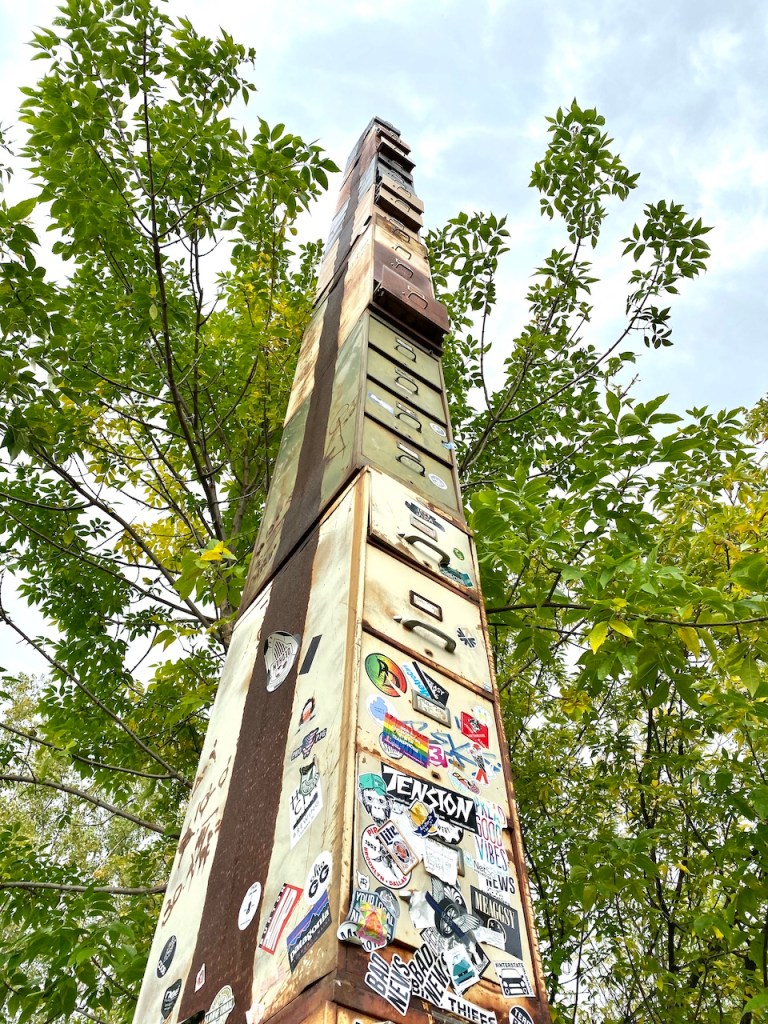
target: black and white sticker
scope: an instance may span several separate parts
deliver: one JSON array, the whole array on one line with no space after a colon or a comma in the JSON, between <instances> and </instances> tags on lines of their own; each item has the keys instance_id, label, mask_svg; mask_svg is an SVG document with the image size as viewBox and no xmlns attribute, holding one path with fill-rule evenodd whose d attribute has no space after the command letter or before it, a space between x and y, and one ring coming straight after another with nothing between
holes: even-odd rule
<instances>
[{"instance_id":1,"label":"black and white sticker","mask_svg":"<svg viewBox=\"0 0 768 1024\"><path fill-rule=\"evenodd\" d=\"M245 894L240 907L238 915L238 929L242 931L246 929L252 921L260 904L262 889L260 882L255 882L249 888Z\"/></svg>"},{"instance_id":2,"label":"black and white sticker","mask_svg":"<svg viewBox=\"0 0 768 1024\"><path fill-rule=\"evenodd\" d=\"M156 969L157 978L161 978L165 976L173 960L177 946L177 940L175 935L172 935L166 942L161 952Z\"/></svg>"},{"instance_id":3,"label":"black and white sticker","mask_svg":"<svg viewBox=\"0 0 768 1024\"><path fill-rule=\"evenodd\" d=\"M295 662L299 651L300 643L300 636L281 631L275 631L268 636L264 643L264 657L267 670L266 685L267 692L273 692L284 682Z\"/></svg>"}]
</instances>

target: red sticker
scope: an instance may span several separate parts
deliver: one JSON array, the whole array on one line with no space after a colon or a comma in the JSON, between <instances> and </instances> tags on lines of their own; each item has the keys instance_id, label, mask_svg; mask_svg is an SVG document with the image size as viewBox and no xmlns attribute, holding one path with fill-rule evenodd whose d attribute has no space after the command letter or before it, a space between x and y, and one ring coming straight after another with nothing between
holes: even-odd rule
<instances>
[{"instance_id":1,"label":"red sticker","mask_svg":"<svg viewBox=\"0 0 768 1024\"><path fill-rule=\"evenodd\" d=\"M461 732L470 740L486 748L489 748L489 733L488 726L482 723L480 720L469 714L461 712Z\"/></svg>"}]
</instances>

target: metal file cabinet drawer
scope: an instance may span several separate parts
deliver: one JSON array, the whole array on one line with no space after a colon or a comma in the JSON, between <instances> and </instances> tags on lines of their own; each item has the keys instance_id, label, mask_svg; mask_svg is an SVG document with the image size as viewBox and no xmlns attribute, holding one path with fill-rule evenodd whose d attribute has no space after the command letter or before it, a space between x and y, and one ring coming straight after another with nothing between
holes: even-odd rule
<instances>
[{"instance_id":1,"label":"metal file cabinet drawer","mask_svg":"<svg viewBox=\"0 0 768 1024\"><path fill-rule=\"evenodd\" d=\"M373 317L369 321L368 333L369 343L403 367L411 374L419 377L438 388L442 387L439 369L439 360L399 332Z\"/></svg>"},{"instance_id":2,"label":"metal file cabinet drawer","mask_svg":"<svg viewBox=\"0 0 768 1024\"><path fill-rule=\"evenodd\" d=\"M364 416L362 454L365 460L410 487L438 506L455 512L459 510L459 501L451 468L408 443L400 437L369 417Z\"/></svg>"},{"instance_id":3,"label":"metal file cabinet drawer","mask_svg":"<svg viewBox=\"0 0 768 1024\"><path fill-rule=\"evenodd\" d=\"M426 383L411 370L402 367L373 348L368 349L367 375L386 387L396 395L426 413L432 418L443 424L448 423L441 389L439 364L436 360L430 369L433 385ZM426 374L428 366L423 364Z\"/></svg>"},{"instance_id":4,"label":"metal file cabinet drawer","mask_svg":"<svg viewBox=\"0 0 768 1024\"><path fill-rule=\"evenodd\" d=\"M448 438L447 429L369 378L366 385L365 408L366 414L400 435L403 439L424 449L435 458L449 465L454 463L453 444Z\"/></svg>"},{"instance_id":5,"label":"metal file cabinet drawer","mask_svg":"<svg viewBox=\"0 0 768 1024\"><path fill-rule=\"evenodd\" d=\"M442 581L449 582L460 589L474 601L478 601L477 574L470 537L464 532L429 506L421 497L408 488L376 471L372 471L369 528L370 536L391 547Z\"/></svg>"},{"instance_id":6,"label":"metal file cabinet drawer","mask_svg":"<svg viewBox=\"0 0 768 1024\"><path fill-rule=\"evenodd\" d=\"M406 770L461 793L470 793L498 803L506 803L506 790L492 701L370 634L363 633L361 658L357 740L358 746L392 761L400 761Z\"/></svg>"},{"instance_id":7,"label":"metal file cabinet drawer","mask_svg":"<svg viewBox=\"0 0 768 1024\"><path fill-rule=\"evenodd\" d=\"M438 666L490 692L491 688L490 668L483 633L479 606L428 576L369 544L366 550L366 577L364 607L364 625L379 632L393 642L407 648L419 657L428 659Z\"/></svg>"}]
</instances>

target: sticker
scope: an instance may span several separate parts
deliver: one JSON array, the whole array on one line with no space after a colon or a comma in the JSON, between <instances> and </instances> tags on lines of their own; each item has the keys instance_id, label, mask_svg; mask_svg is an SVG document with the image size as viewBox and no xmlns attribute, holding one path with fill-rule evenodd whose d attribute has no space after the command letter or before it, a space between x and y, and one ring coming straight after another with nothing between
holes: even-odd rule
<instances>
[{"instance_id":1,"label":"sticker","mask_svg":"<svg viewBox=\"0 0 768 1024\"><path fill-rule=\"evenodd\" d=\"M368 697L366 704L368 712L373 720L383 725L385 719L388 714L394 714L394 708L385 697L378 695L372 695Z\"/></svg>"},{"instance_id":2,"label":"sticker","mask_svg":"<svg viewBox=\"0 0 768 1024\"><path fill-rule=\"evenodd\" d=\"M407 692L407 682L399 666L388 656L378 653L370 653L365 660L365 669L370 680L381 692L392 697L399 697Z\"/></svg>"},{"instance_id":3,"label":"sticker","mask_svg":"<svg viewBox=\"0 0 768 1024\"><path fill-rule=\"evenodd\" d=\"M462 712L460 720L460 729L461 733L474 743L476 743L485 748L489 747L489 733L488 726L472 715Z\"/></svg>"},{"instance_id":4,"label":"sticker","mask_svg":"<svg viewBox=\"0 0 768 1024\"><path fill-rule=\"evenodd\" d=\"M173 960L177 946L177 940L175 935L172 935L166 942L160 954L156 969L156 973L158 978L164 977L168 970Z\"/></svg>"},{"instance_id":5,"label":"sticker","mask_svg":"<svg viewBox=\"0 0 768 1024\"><path fill-rule=\"evenodd\" d=\"M497 1019L494 1013L449 992L445 992L441 1004L442 1008L474 1024L498 1024ZM533 1023L526 1013L527 1022ZM512 1020L510 1010L510 1022Z\"/></svg>"},{"instance_id":6,"label":"sticker","mask_svg":"<svg viewBox=\"0 0 768 1024\"><path fill-rule=\"evenodd\" d=\"M415 778L381 762L381 777L385 784L387 795L392 799L397 800L410 806L415 802L423 803L429 810L434 810L439 817L449 824L477 832L477 820L475 802L470 798L449 790L423 779Z\"/></svg>"},{"instance_id":7,"label":"sticker","mask_svg":"<svg viewBox=\"0 0 768 1024\"><path fill-rule=\"evenodd\" d=\"M394 954L390 963L376 952L371 952L365 980L369 988L388 1002L403 1016L407 1013L411 994L411 979L409 966L398 954Z\"/></svg>"},{"instance_id":8,"label":"sticker","mask_svg":"<svg viewBox=\"0 0 768 1024\"><path fill-rule=\"evenodd\" d=\"M300 637L283 631L275 631L268 636L264 643L264 658L267 669L266 688L268 692L273 692L284 682L294 664L299 651Z\"/></svg>"},{"instance_id":9,"label":"sticker","mask_svg":"<svg viewBox=\"0 0 768 1024\"><path fill-rule=\"evenodd\" d=\"M321 811L323 805L320 778L315 758L309 764L299 767L299 785L290 796L289 803L290 837L290 845L292 849L308 829Z\"/></svg>"},{"instance_id":10,"label":"sticker","mask_svg":"<svg viewBox=\"0 0 768 1024\"><path fill-rule=\"evenodd\" d=\"M459 786L466 789L475 794L479 794L480 791L478 785L472 780L467 780L457 769L450 772L450 778L454 780Z\"/></svg>"},{"instance_id":11,"label":"sticker","mask_svg":"<svg viewBox=\"0 0 768 1024\"><path fill-rule=\"evenodd\" d=\"M243 899L238 914L238 929L242 931L246 929L252 921L260 904L262 889L261 884L257 881L250 886Z\"/></svg>"},{"instance_id":12,"label":"sticker","mask_svg":"<svg viewBox=\"0 0 768 1024\"><path fill-rule=\"evenodd\" d=\"M473 914L481 920L483 927L499 935L503 932L503 945L499 946L497 941L491 943L521 960L522 952L518 911L503 901L470 885L471 906Z\"/></svg>"},{"instance_id":13,"label":"sticker","mask_svg":"<svg viewBox=\"0 0 768 1024\"><path fill-rule=\"evenodd\" d=\"M259 946L268 953L274 954L277 944L291 914L302 894L302 890L295 886L285 883L282 887L275 903L271 911L260 940Z\"/></svg>"},{"instance_id":14,"label":"sticker","mask_svg":"<svg viewBox=\"0 0 768 1024\"><path fill-rule=\"evenodd\" d=\"M430 473L428 476L428 478L432 484L442 490L447 490L448 486L446 482L442 478L436 474Z\"/></svg>"},{"instance_id":15,"label":"sticker","mask_svg":"<svg viewBox=\"0 0 768 1024\"><path fill-rule=\"evenodd\" d=\"M427 767L429 763L429 737L389 714L385 716L382 738L386 741L387 746L394 749L423 767Z\"/></svg>"},{"instance_id":16,"label":"sticker","mask_svg":"<svg viewBox=\"0 0 768 1024\"><path fill-rule=\"evenodd\" d=\"M409 913L411 921L415 929L420 932L435 927L435 919L434 912L424 892L412 892L409 901Z\"/></svg>"},{"instance_id":17,"label":"sticker","mask_svg":"<svg viewBox=\"0 0 768 1024\"><path fill-rule=\"evenodd\" d=\"M474 778L476 782L485 785L489 785L488 770L491 761L483 754L482 748L475 743L470 751L470 755L474 761L477 768Z\"/></svg>"},{"instance_id":18,"label":"sticker","mask_svg":"<svg viewBox=\"0 0 768 1024\"><path fill-rule=\"evenodd\" d=\"M459 857L456 849L426 839L424 843L424 855L423 860L425 870L431 875L435 876L450 885L457 885L458 865Z\"/></svg>"},{"instance_id":19,"label":"sticker","mask_svg":"<svg viewBox=\"0 0 768 1024\"><path fill-rule=\"evenodd\" d=\"M327 734L327 729L321 729L313 728L303 739L300 745L290 754L290 761L296 760L300 755L304 760L309 756L315 744L325 738Z\"/></svg>"},{"instance_id":20,"label":"sticker","mask_svg":"<svg viewBox=\"0 0 768 1024\"><path fill-rule=\"evenodd\" d=\"M514 1006L509 1008L509 1024L534 1024L533 1020L527 1012L522 1008L518 1006Z\"/></svg>"},{"instance_id":21,"label":"sticker","mask_svg":"<svg viewBox=\"0 0 768 1024\"><path fill-rule=\"evenodd\" d=\"M406 886L410 880L410 873L403 872L386 849L380 842L378 838L378 826L370 825L363 832L361 839L361 847L364 860L371 874L382 884L392 889L400 889Z\"/></svg>"},{"instance_id":22,"label":"sticker","mask_svg":"<svg viewBox=\"0 0 768 1024\"><path fill-rule=\"evenodd\" d=\"M304 703L300 717L299 724L296 731L298 732L314 718L316 707L315 697L311 696Z\"/></svg>"},{"instance_id":23,"label":"sticker","mask_svg":"<svg viewBox=\"0 0 768 1024\"><path fill-rule=\"evenodd\" d=\"M298 675L307 674L310 670L320 643L322 634L312 637Z\"/></svg>"},{"instance_id":24,"label":"sticker","mask_svg":"<svg viewBox=\"0 0 768 1024\"><path fill-rule=\"evenodd\" d=\"M370 887L370 881L367 875L363 873L358 871L357 874L357 886L359 889L367 891Z\"/></svg>"},{"instance_id":25,"label":"sticker","mask_svg":"<svg viewBox=\"0 0 768 1024\"><path fill-rule=\"evenodd\" d=\"M170 986L166 990L162 999L161 1010L163 1018L167 1017L173 1009L180 993L183 979L179 978Z\"/></svg>"},{"instance_id":26,"label":"sticker","mask_svg":"<svg viewBox=\"0 0 768 1024\"><path fill-rule=\"evenodd\" d=\"M197 973L195 981L195 986L194 991L197 992L204 986L206 978L206 966L204 962Z\"/></svg>"},{"instance_id":27,"label":"sticker","mask_svg":"<svg viewBox=\"0 0 768 1024\"><path fill-rule=\"evenodd\" d=\"M412 689L412 704L414 711L442 724L448 728L451 724L451 715L447 708L428 698Z\"/></svg>"},{"instance_id":28,"label":"sticker","mask_svg":"<svg viewBox=\"0 0 768 1024\"><path fill-rule=\"evenodd\" d=\"M378 827L378 840L390 855L402 872L406 873L411 871L415 868L419 861L395 822L389 821Z\"/></svg>"},{"instance_id":29,"label":"sticker","mask_svg":"<svg viewBox=\"0 0 768 1024\"><path fill-rule=\"evenodd\" d=\"M454 451L455 447L454 443L449 441L445 440L441 442L444 448L449 451Z\"/></svg>"},{"instance_id":30,"label":"sticker","mask_svg":"<svg viewBox=\"0 0 768 1024\"><path fill-rule=\"evenodd\" d=\"M482 862L473 862L476 871L480 890L490 894L508 903L512 902L510 897L516 893L515 880L507 874L500 874Z\"/></svg>"},{"instance_id":31,"label":"sticker","mask_svg":"<svg viewBox=\"0 0 768 1024\"><path fill-rule=\"evenodd\" d=\"M374 773L364 773L359 776L358 783L358 795L361 803L376 825L382 825L391 818L392 802L386 791L386 785L382 777Z\"/></svg>"},{"instance_id":32,"label":"sticker","mask_svg":"<svg viewBox=\"0 0 768 1024\"><path fill-rule=\"evenodd\" d=\"M477 639L469 629L458 627L456 631L456 635L460 642L469 649L475 649L477 646Z\"/></svg>"},{"instance_id":33,"label":"sticker","mask_svg":"<svg viewBox=\"0 0 768 1024\"><path fill-rule=\"evenodd\" d=\"M395 930L396 918L392 913L390 904L382 899L380 894L354 889L346 919L337 930L338 940L354 942L361 945L368 952L383 948L392 940Z\"/></svg>"},{"instance_id":34,"label":"sticker","mask_svg":"<svg viewBox=\"0 0 768 1024\"><path fill-rule=\"evenodd\" d=\"M478 982L480 978L475 967L470 960L468 953L461 943L457 944L444 951L443 958L450 973L452 985L458 994L462 995L469 988Z\"/></svg>"},{"instance_id":35,"label":"sticker","mask_svg":"<svg viewBox=\"0 0 768 1024\"><path fill-rule=\"evenodd\" d=\"M224 1024L229 1016L235 1005L235 1000L231 986L228 985L221 988L214 998L209 1009L205 1015L204 1024Z\"/></svg>"},{"instance_id":36,"label":"sticker","mask_svg":"<svg viewBox=\"0 0 768 1024\"><path fill-rule=\"evenodd\" d=\"M415 950L408 966L411 982L412 992L418 996L437 1006L442 1006L442 1000L450 983L450 977L441 956L425 945Z\"/></svg>"},{"instance_id":37,"label":"sticker","mask_svg":"<svg viewBox=\"0 0 768 1024\"><path fill-rule=\"evenodd\" d=\"M422 801L415 801L411 806L409 810L409 816L412 824L417 835L424 837L430 834L434 829L437 822L437 815L435 811L430 809Z\"/></svg>"},{"instance_id":38,"label":"sticker","mask_svg":"<svg viewBox=\"0 0 768 1024\"><path fill-rule=\"evenodd\" d=\"M494 964L503 995L508 998L512 998L520 996L533 996L533 989L523 961L499 961Z\"/></svg>"},{"instance_id":39,"label":"sticker","mask_svg":"<svg viewBox=\"0 0 768 1024\"><path fill-rule=\"evenodd\" d=\"M473 587L473 583L471 577L465 572L457 570L449 565L440 565L439 568L440 573L453 582L464 587Z\"/></svg>"},{"instance_id":40,"label":"sticker","mask_svg":"<svg viewBox=\"0 0 768 1024\"><path fill-rule=\"evenodd\" d=\"M499 805L483 800L476 800L477 822L475 841L478 859L493 868L499 873L507 875L509 866L506 851L503 844L503 831L506 825L506 818L502 809Z\"/></svg>"},{"instance_id":41,"label":"sticker","mask_svg":"<svg viewBox=\"0 0 768 1024\"><path fill-rule=\"evenodd\" d=\"M412 501L406 500L404 504L411 514L418 519L441 531L445 530L443 523L432 513L418 505Z\"/></svg>"},{"instance_id":42,"label":"sticker","mask_svg":"<svg viewBox=\"0 0 768 1024\"><path fill-rule=\"evenodd\" d=\"M328 851L323 851L318 855L310 869L305 883L304 892L305 899L311 906L328 890L332 869L332 854Z\"/></svg>"},{"instance_id":43,"label":"sticker","mask_svg":"<svg viewBox=\"0 0 768 1024\"><path fill-rule=\"evenodd\" d=\"M368 398L381 407L386 411L392 415L396 414L395 413L395 409L389 404L384 401L372 392L368 391Z\"/></svg>"},{"instance_id":44,"label":"sticker","mask_svg":"<svg viewBox=\"0 0 768 1024\"><path fill-rule=\"evenodd\" d=\"M410 603L413 607L433 617L439 621L443 620L442 608L436 603L421 595L411 590L409 594Z\"/></svg>"},{"instance_id":45,"label":"sticker","mask_svg":"<svg viewBox=\"0 0 768 1024\"><path fill-rule=\"evenodd\" d=\"M449 695L449 691L427 673L417 661L403 665L404 673L412 680L413 684L422 694L441 706L446 708Z\"/></svg>"},{"instance_id":46,"label":"sticker","mask_svg":"<svg viewBox=\"0 0 768 1024\"><path fill-rule=\"evenodd\" d=\"M430 426L433 431L439 436L443 438L447 437L447 433L445 429L439 424L430 421Z\"/></svg>"},{"instance_id":47,"label":"sticker","mask_svg":"<svg viewBox=\"0 0 768 1024\"><path fill-rule=\"evenodd\" d=\"M465 554L460 548L456 547L453 550L453 554L457 559L461 561L465 560Z\"/></svg>"},{"instance_id":48,"label":"sticker","mask_svg":"<svg viewBox=\"0 0 768 1024\"><path fill-rule=\"evenodd\" d=\"M288 935L286 941L290 968L292 973L301 959L322 934L328 929L331 923L331 916L328 893L324 892L308 913Z\"/></svg>"}]
</instances>

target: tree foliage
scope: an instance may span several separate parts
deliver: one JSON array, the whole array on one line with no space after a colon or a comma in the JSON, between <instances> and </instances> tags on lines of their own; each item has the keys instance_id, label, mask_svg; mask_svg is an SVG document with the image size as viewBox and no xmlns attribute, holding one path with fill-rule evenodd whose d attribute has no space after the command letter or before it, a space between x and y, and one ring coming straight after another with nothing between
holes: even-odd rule
<instances>
[{"instance_id":1,"label":"tree foliage","mask_svg":"<svg viewBox=\"0 0 768 1024\"><path fill-rule=\"evenodd\" d=\"M0 1000L12 1020L129 1019L271 473L300 337L308 317L319 245L291 246L296 218L326 184L333 165L318 147L260 119L252 137L233 121L229 108L254 92L245 72L254 55L225 34L210 40L143 0L71 2L33 44L46 72L21 105L35 193L17 205L0 204L0 487L4 509L0 553L9 586L50 625L37 637L7 599L0 609L6 631L34 647L48 669L41 679L5 677L0 742L3 815L0 848ZM503 218L463 213L429 237L435 281L450 309L454 329L445 360L458 456L471 520L477 536L551 995L560 1020L745 1022L768 1001L766 941L768 929L766 732L766 472L754 446L768 426L764 405L750 415L694 409L683 419L631 396L629 376L643 337L649 350L672 344L666 297L706 265L706 228L672 201L649 204L624 245L629 269L625 320L615 339L599 351L590 339L590 261L610 205L630 199L637 181L614 152L600 116L573 103L550 120L550 146L531 176L545 216L562 221L564 243L544 260L528 293L528 325L509 342L502 375L487 372L498 264L510 242ZM34 233L39 222L53 231L48 253Z\"/></svg>"}]
</instances>

